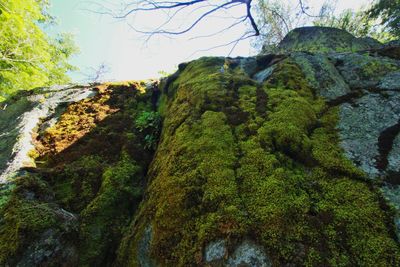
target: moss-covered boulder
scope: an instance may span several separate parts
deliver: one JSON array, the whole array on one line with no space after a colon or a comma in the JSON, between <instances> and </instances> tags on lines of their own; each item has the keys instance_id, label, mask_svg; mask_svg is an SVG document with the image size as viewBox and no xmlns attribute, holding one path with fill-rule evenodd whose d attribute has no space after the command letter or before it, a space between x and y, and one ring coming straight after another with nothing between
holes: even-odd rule
<instances>
[{"instance_id":1,"label":"moss-covered boulder","mask_svg":"<svg viewBox=\"0 0 400 267\"><path fill-rule=\"evenodd\" d=\"M378 49L384 47L381 43L371 38L357 38L347 32L347 31L335 28L327 27L311 26L313 27L305 27L297 28L289 32L281 42L278 47L278 50L282 52L302 51L317 52L353 52L372 49Z\"/></svg>"},{"instance_id":2,"label":"moss-covered boulder","mask_svg":"<svg viewBox=\"0 0 400 267\"><path fill-rule=\"evenodd\" d=\"M338 266L400 266L400 64L395 43L384 47L359 40L340 30L323 28L305 28L292 31L281 45L282 49L295 51L244 58L207 57L181 64L177 73L159 81L115 83L36 90L30 93L24 92L2 104L0 114L0 153L0 215L0 266L7 266Z\"/></svg>"},{"instance_id":3,"label":"moss-covered boulder","mask_svg":"<svg viewBox=\"0 0 400 267\"><path fill-rule=\"evenodd\" d=\"M28 106L19 114L32 120L29 124L30 128L17 128L21 123L19 117L14 116L25 99L24 95L16 96L0 114L4 118L10 118L3 133L7 135L8 128L16 127L15 140L21 140L21 136L27 136L27 143L14 142L14 153L35 162L35 166L16 166L13 173L3 172L9 174L7 179L0 191L1 200L0 205L0 266L110 266L114 261L119 243L125 229L129 224L141 200L146 182L145 176L157 143L161 124L160 117L154 108L158 95L155 82L128 82L116 84L105 84L89 87L79 86L54 93L48 93L48 89L37 90L27 99L29 104L30 97L43 99ZM23 148L27 146L32 147L28 154ZM84 97L75 97L75 91ZM63 95L54 100L57 94ZM12 156L9 165L14 163Z\"/></svg>"},{"instance_id":4,"label":"moss-covered boulder","mask_svg":"<svg viewBox=\"0 0 400 267\"><path fill-rule=\"evenodd\" d=\"M292 57L276 62L271 75L261 84L250 78L234 59L204 58L187 64L162 91L169 96L162 98L164 122L160 143L148 174L149 183L139 212L123 239L118 252L117 266L302 266L365 266L398 264L400 260L399 244L394 233L394 211L386 202L378 187L368 179L367 175L346 157L340 145L340 136L336 128L340 118L339 109L319 96L310 84L302 67ZM269 68L271 63L266 65L262 64L256 68Z\"/></svg>"}]
</instances>

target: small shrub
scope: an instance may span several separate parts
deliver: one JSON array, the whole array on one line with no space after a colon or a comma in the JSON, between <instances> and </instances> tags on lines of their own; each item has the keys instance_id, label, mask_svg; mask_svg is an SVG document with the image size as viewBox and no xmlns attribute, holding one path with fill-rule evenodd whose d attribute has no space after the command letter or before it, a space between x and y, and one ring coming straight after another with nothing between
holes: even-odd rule
<instances>
[{"instance_id":1,"label":"small shrub","mask_svg":"<svg viewBox=\"0 0 400 267\"><path fill-rule=\"evenodd\" d=\"M136 129L140 132L144 134L144 142L145 140L144 147L147 149L155 149L160 132L161 124L161 117L158 112L148 111L144 111L136 118L135 123Z\"/></svg>"}]
</instances>

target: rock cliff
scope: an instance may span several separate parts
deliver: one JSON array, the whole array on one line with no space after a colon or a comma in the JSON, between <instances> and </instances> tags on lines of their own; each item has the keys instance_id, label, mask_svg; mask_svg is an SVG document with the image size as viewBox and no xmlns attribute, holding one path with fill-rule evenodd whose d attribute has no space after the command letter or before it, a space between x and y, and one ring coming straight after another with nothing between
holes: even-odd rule
<instances>
[{"instance_id":1,"label":"rock cliff","mask_svg":"<svg viewBox=\"0 0 400 267\"><path fill-rule=\"evenodd\" d=\"M20 93L1 105L0 118L0 266L399 266L400 261L400 46L396 42L381 44L373 40L362 40L336 29L310 27L293 30L280 45L279 53L247 58L203 58L180 65L176 73L160 81L133 82L47 88Z\"/></svg>"}]
</instances>

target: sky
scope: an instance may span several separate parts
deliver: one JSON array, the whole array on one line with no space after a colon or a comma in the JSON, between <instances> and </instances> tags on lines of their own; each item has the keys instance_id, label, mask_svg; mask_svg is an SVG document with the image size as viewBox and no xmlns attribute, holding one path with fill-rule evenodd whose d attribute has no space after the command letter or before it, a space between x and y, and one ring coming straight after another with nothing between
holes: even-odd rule
<instances>
[{"instance_id":1,"label":"sky","mask_svg":"<svg viewBox=\"0 0 400 267\"><path fill-rule=\"evenodd\" d=\"M60 32L68 32L74 35L76 43L80 49L80 53L72 58L71 63L80 69L70 74L74 82L86 82L89 76L93 75L94 70L104 63L107 67L107 72L102 79L108 81L139 80L159 77L161 72L171 73L176 70L178 64L203 56L227 56L233 46L225 46L215 49L209 49L225 43L229 40L237 40L247 29L244 24L239 25L227 32L222 33L209 38L198 38L211 33L218 32L222 25L229 22L228 16L212 17L204 21L189 34L173 38L166 36L154 36L147 41L148 36L135 32L131 27L138 27L142 29L149 29L154 25L162 24L162 13L151 13L141 16L131 17L127 20L118 20L108 15L102 15L95 12L100 10L100 6L93 3L98 3L109 8L111 1L103 0L88 1L84 0L51 0L50 13L57 18L57 24L46 31L54 35ZM238 43L230 56L249 56L256 52L251 46L251 40L249 39ZM366 4L370 0L337 0L337 12L348 8L357 9ZM314 0L308 0L308 6L312 7L309 12L318 11L322 1ZM183 23L196 17L196 13L182 17L177 18L177 23ZM237 8L232 11L235 17L243 13L243 8ZM112 0L113 8L118 0Z\"/></svg>"}]
</instances>

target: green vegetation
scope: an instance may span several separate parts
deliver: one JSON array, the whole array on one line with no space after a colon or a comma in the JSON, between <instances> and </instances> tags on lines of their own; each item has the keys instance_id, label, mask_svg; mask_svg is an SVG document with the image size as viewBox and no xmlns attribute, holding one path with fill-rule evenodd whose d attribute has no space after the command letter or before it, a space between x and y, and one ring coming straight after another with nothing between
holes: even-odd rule
<instances>
[{"instance_id":1,"label":"green vegetation","mask_svg":"<svg viewBox=\"0 0 400 267\"><path fill-rule=\"evenodd\" d=\"M136 120L135 123L136 127L141 133L145 134L145 148L151 149L155 150L160 132L161 126L161 119L160 115L156 112L150 111L152 112L143 111Z\"/></svg>"},{"instance_id":2,"label":"green vegetation","mask_svg":"<svg viewBox=\"0 0 400 267\"><path fill-rule=\"evenodd\" d=\"M95 198L83 210L81 214L80 237L82 241L80 248L81 257L80 258L81 266L98 266L113 259L113 250L118 244L118 240L121 238L124 228L130 220L136 206L138 206L142 193L140 169L130 157L127 153L123 153L121 161L117 162L114 166L108 168L103 174L101 186Z\"/></svg>"},{"instance_id":3,"label":"green vegetation","mask_svg":"<svg viewBox=\"0 0 400 267\"><path fill-rule=\"evenodd\" d=\"M51 192L47 183L32 174L27 176L23 176L15 180L15 188L12 192L6 204L2 206L1 211L2 217L2 221L0 225L0 262L3 266L7 261L9 264L11 259L22 252L24 247L37 238L43 230L62 227L56 225L60 222L56 212L56 206L46 201L46 198L49 198ZM33 196L29 199L26 195L28 191Z\"/></svg>"},{"instance_id":4,"label":"green vegetation","mask_svg":"<svg viewBox=\"0 0 400 267\"><path fill-rule=\"evenodd\" d=\"M381 42L386 42L392 40L395 36L386 29L385 27L381 26L377 16L374 18L367 13L369 12L365 9L363 9L356 11L349 9L344 11L338 15L330 14L314 21L313 23L315 26L319 26L332 27L345 30L350 33L357 37L371 37Z\"/></svg>"},{"instance_id":5,"label":"green vegetation","mask_svg":"<svg viewBox=\"0 0 400 267\"><path fill-rule=\"evenodd\" d=\"M0 216L0 245L2 249L0 256L0 265L16 265L21 259L21 253L31 250L32 244L45 246L38 240L50 230L53 235L50 239L63 244L70 244L77 252L70 254L68 261L62 263L71 266L89 266L110 265L115 259L115 254L125 229L129 224L141 200L145 181L144 177L153 155L154 147L148 148L146 136L152 134L156 145L160 126L160 116L152 110L153 93L150 89L146 91L142 82L128 82L124 83L99 85L96 96L69 105L56 124L40 134L37 140L37 150L29 153L40 155L37 159L41 170L36 174L28 174L16 179L15 185L1 189ZM80 220L66 221L65 211L70 212ZM42 257L43 250L31 252L38 258ZM58 262L52 255L52 263Z\"/></svg>"},{"instance_id":6,"label":"green vegetation","mask_svg":"<svg viewBox=\"0 0 400 267\"><path fill-rule=\"evenodd\" d=\"M388 27L390 33L400 39L400 0L376 0L369 11L369 17L375 19L380 18L384 26Z\"/></svg>"},{"instance_id":7,"label":"green vegetation","mask_svg":"<svg viewBox=\"0 0 400 267\"><path fill-rule=\"evenodd\" d=\"M67 112L63 114L60 121L46 132L43 136L48 137L49 132L60 134L51 135L50 142L43 142L44 150L49 152L41 157L47 159L48 165L53 168L62 164L64 169L50 177L56 196L62 206L80 215L81 221L79 228L79 266L88 266L108 264L114 261L115 253L124 229L129 223L141 199L144 182L145 171L152 157L153 147L149 148L146 137L149 134L156 134L159 130L159 117L152 109L151 101L153 92L144 90L143 84L135 82L101 85L98 89L100 94L90 100L86 100L70 105ZM59 145L71 141L70 129L74 129L74 135L78 140L59 153L53 154L47 147L60 147ZM157 143L158 134L153 141Z\"/></svg>"},{"instance_id":8,"label":"green vegetation","mask_svg":"<svg viewBox=\"0 0 400 267\"><path fill-rule=\"evenodd\" d=\"M399 245L390 233L392 213L381 208L382 197L377 189L366 181L363 173L344 157L338 145L339 140L335 127L338 117L337 109L328 107L325 102L313 93L299 67L288 58L278 64L270 78L262 85L257 85L229 62L213 58L203 58L188 64L178 77L163 92L169 95L164 113L163 132L156 156L149 173L150 183L147 189L147 197L129 231L123 239L118 254L118 264L126 266L139 266L138 258L144 231L151 224L153 231L149 254L162 266L184 266L203 265L203 249L209 242L222 238L226 240L229 250L245 236L249 236L265 248L274 265L294 264L301 266L392 266L400 263Z\"/></svg>"},{"instance_id":9,"label":"green vegetation","mask_svg":"<svg viewBox=\"0 0 400 267\"><path fill-rule=\"evenodd\" d=\"M30 89L37 87L55 84L63 84L69 81L66 72L74 68L68 62L69 57L77 52L70 35L61 35L55 39L48 36L42 29L40 24L45 24L50 22L52 18L47 14L48 1L24 0L0 0L0 101L17 90Z\"/></svg>"},{"instance_id":10,"label":"green vegetation","mask_svg":"<svg viewBox=\"0 0 400 267\"><path fill-rule=\"evenodd\" d=\"M252 46L263 53L276 53L276 47L288 33L297 28L309 25L338 28L346 31L357 37L363 38L370 37L383 43L396 39L400 37L400 0L375 0L357 10L347 9L338 14L337 13L335 1L325 1L318 12L312 12L304 1L296 5L291 5L281 1L275 0L268 1L260 1L254 2L257 25L259 26L260 31L260 35L253 41ZM370 39L365 39L363 42L377 45L377 43Z\"/></svg>"}]
</instances>

